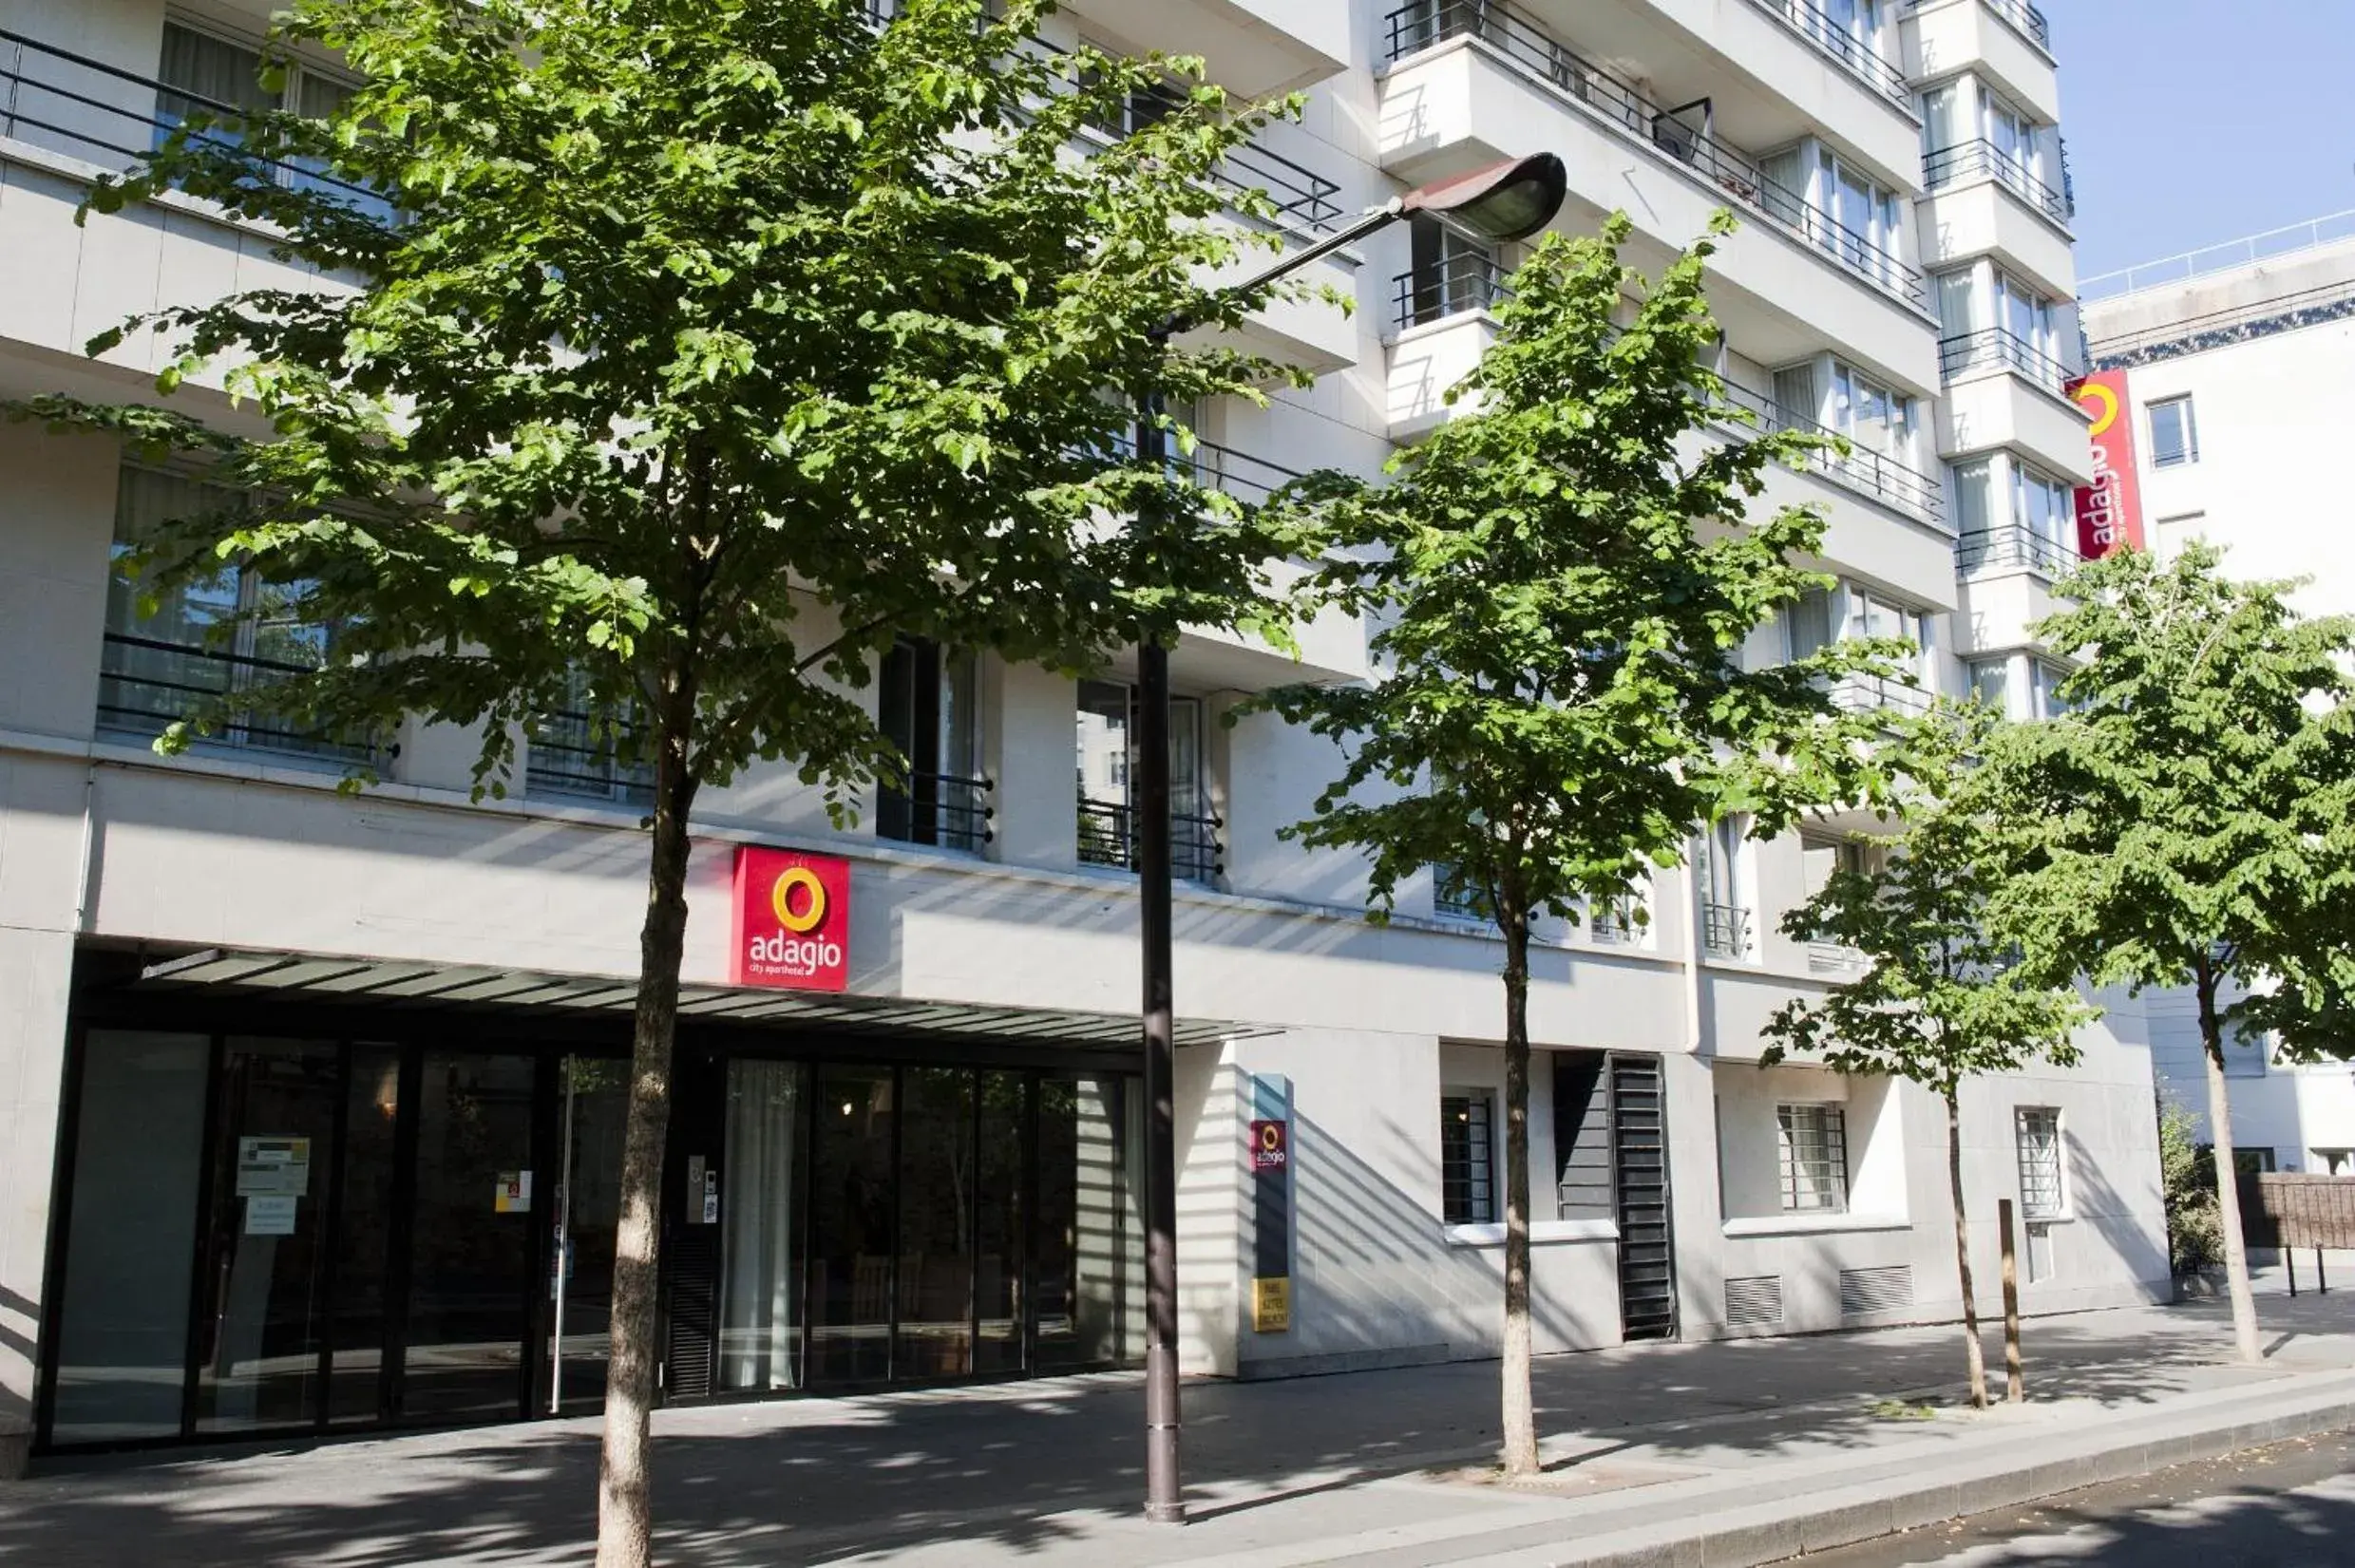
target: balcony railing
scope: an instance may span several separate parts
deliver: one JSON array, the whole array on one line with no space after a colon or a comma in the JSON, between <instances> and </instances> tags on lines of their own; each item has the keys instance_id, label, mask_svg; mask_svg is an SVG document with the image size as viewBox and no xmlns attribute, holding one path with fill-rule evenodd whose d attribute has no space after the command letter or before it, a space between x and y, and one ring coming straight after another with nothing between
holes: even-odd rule
<instances>
[{"instance_id":1,"label":"balcony railing","mask_svg":"<svg viewBox=\"0 0 2355 1568\"><path fill-rule=\"evenodd\" d=\"M1983 138L1934 150L1924 157L1925 188L1932 192L1973 179L1993 178L2055 222L2065 225L2075 217L2070 198L2037 176L2016 156L2008 155Z\"/></svg>"},{"instance_id":2,"label":"balcony railing","mask_svg":"<svg viewBox=\"0 0 2355 1568\"><path fill-rule=\"evenodd\" d=\"M1811 939L1807 945L1807 961L1810 972L1815 973L1859 973L1869 966L1864 954L1857 949L1821 937Z\"/></svg>"},{"instance_id":3,"label":"balcony railing","mask_svg":"<svg viewBox=\"0 0 2355 1568\"><path fill-rule=\"evenodd\" d=\"M1885 58L1871 43L1811 0L1753 0L1754 4L1783 18L1818 49L1886 96L1910 108L1911 90L1904 72Z\"/></svg>"},{"instance_id":4,"label":"balcony railing","mask_svg":"<svg viewBox=\"0 0 2355 1568\"><path fill-rule=\"evenodd\" d=\"M1342 214L1338 182L1253 142L1233 149L1211 179L1223 188L1240 194L1257 190L1264 193L1274 205L1280 225L1316 233L1325 231ZM1132 94L1117 118L1096 120L1094 129L1116 140L1154 123L1186 105L1187 98L1178 88L1163 86Z\"/></svg>"},{"instance_id":5,"label":"balcony railing","mask_svg":"<svg viewBox=\"0 0 2355 1568\"><path fill-rule=\"evenodd\" d=\"M1944 498L1939 484L1900 462L1853 444L1846 458L1831 448L1818 449L1808 457L1808 466L1839 482L1863 490L1890 505L1934 525L1944 527ZM1722 400L1758 415L1768 429L1796 428L1834 437L1838 432L1788 410L1767 397L1727 381L1721 384ZM1728 425L1734 431L1747 431L1748 425Z\"/></svg>"},{"instance_id":6,"label":"balcony railing","mask_svg":"<svg viewBox=\"0 0 2355 1568\"><path fill-rule=\"evenodd\" d=\"M121 173L142 162L188 114L199 110L229 121L246 112L234 105L0 28L0 138L13 139ZM382 195L296 163L243 153L234 133L201 132L193 139L199 143L240 154L258 182L333 191L349 198L349 204L379 217L390 211ZM167 101L179 113L164 112Z\"/></svg>"},{"instance_id":7,"label":"balcony railing","mask_svg":"<svg viewBox=\"0 0 2355 1568\"><path fill-rule=\"evenodd\" d=\"M2060 576L2082 564L2082 557L2073 541L2047 537L2017 523L2009 523L1964 534L1958 541L1958 562L1963 571L2033 570L2050 576Z\"/></svg>"},{"instance_id":8,"label":"balcony railing","mask_svg":"<svg viewBox=\"0 0 2355 1568\"><path fill-rule=\"evenodd\" d=\"M1491 308L1507 295L1506 274L1499 264L1487 256L1458 254L1435 267L1408 272L1394 278L1393 325L1399 330L1458 314Z\"/></svg>"},{"instance_id":9,"label":"balcony railing","mask_svg":"<svg viewBox=\"0 0 2355 1568\"><path fill-rule=\"evenodd\" d=\"M978 853L994 836L993 781L985 777L912 772L905 776L903 788L886 787L879 791L877 837L892 841L936 845Z\"/></svg>"},{"instance_id":10,"label":"balcony railing","mask_svg":"<svg viewBox=\"0 0 2355 1568\"><path fill-rule=\"evenodd\" d=\"M524 786L526 795L563 795L649 808L654 804L655 768L627 755L634 747L623 743L636 738L636 727L625 721L601 720L586 712L559 712L541 715L527 740Z\"/></svg>"},{"instance_id":11,"label":"balcony railing","mask_svg":"<svg viewBox=\"0 0 2355 1568\"><path fill-rule=\"evenodd\" d=\"M1941 370L1948 382L1968 373L2000 368L2008 370L2057 395L2064 395L2071 373L2061 361L2005 329L1991 329L1940 340Z\"/></svg>"},{"instance_id":12,"label":"balcony railing","mask_svg":"<svg viewBox=\"0 0 2355 1568\"><path fill-rule=\"evenodd\" d=\"M1263 501L1279 487L1302 476L1300 471L1235 448L1197 438L1190 453L1178 451L1174 440L1169 444L1168 462L1170 472L1187 474L1197 487L1218 490L1246 501ZM1137 446L1132 433L1114 438L1106 447L1111 455L1126 460L1133 457Z\"/></svg>"},{"instance_id":13,"label":"balcony railing","mask_svg":"<svg viewBox=\"0 0 2355 1568\"><path fill-rule=\"evenodd\" d=\"M1136 871L1133 807L1127 803L1096 800L1082 794L1078 799L1078 859L1083 863ZM1223 874L1222 819L1212 816L1170 812L1171 874L1179 879L1209 883Z\"/></svg>"},{"instance_id":14,"label":"balcony railing","mask_svg":"<svg viewBox=\"0 0 2355 1568\"><path fill-rule=\"evenodd\" d=\"M1897 678L1857 675L1844 679L1832 688L1833 702L1843 710L1860 713L1881 711L1917 717L1930 711L1934 694L1919 686Z\"/></svg>"},{"instance_id":15,"label":"balcony railing","mask_svg":"<svg viewBox=\"0 0 2355 1568\"><path fill-rule=\"evenodd\" d=\"M1821 252L1846 270L1916 307L1928 308L1922 274L1879 245L1849 229L1804 196L1768 179L1757 160L1717 140L1706 127L1685 117L1701 112L1700 104L1669 108L1658 105L1631 85L1576 54L1507 0L1421 0L1388 14L1388 58L1394 63L1454 38L1475 39L1563 92L1624 136L1686 165L1724 193Z\"/></svg>"},{"instance_id":16,"label":"balcony railing","mask_svg":"<svg viewBox=\"0 0 2355 1568\"><path fill-rule=\"evenodd\" d=\"M1588 926L1590 939L1600 945L1636 945L1641 941L1643 922L1639 918L1642 908L1642 901L1635 894L1590 903Z\"/></svg>"},{"instance_id":17,"label":"balcony railing","mask_svg":"<svg viewBox=\"0 0 2355 1568\"><path fill-rule=\"evenodd\" d=\"M1705 951L1713 956L1738 958L1746 957L1751 950L1753 915L1747 907L1706 901L1702 906L1703 939Z\"/></svg>"},{"instance_id":18,"label":"balcony railing","mask_svg":"<svg viewBox=\"0 0 2355 1568\"><path fill-rule=\"evenodd\" d=\"M1999 16L2049 52L2051 44L2049 24L2043 13L2026 0L1979 0L1987 9ZM1908 10L1917 11L1937 0L1912 0Z\"/></svg>"},{"instance_id":19,"label":"balcony railing","mask_svg":"<svg viewBox=\"0 0 2355 1568\"><path fill-rule=\"evenodd\" d=\"M153 735L226 697L256 692L288 676L313 673L317 666L128 633L105 633L97 716L100 728ZM275 751L348 763L371 763L390 756L390 746L371 739L325 729L291 728L260 706L234 710L218 733L203 738L212 744Z\"/></svg>"}]
</instances>

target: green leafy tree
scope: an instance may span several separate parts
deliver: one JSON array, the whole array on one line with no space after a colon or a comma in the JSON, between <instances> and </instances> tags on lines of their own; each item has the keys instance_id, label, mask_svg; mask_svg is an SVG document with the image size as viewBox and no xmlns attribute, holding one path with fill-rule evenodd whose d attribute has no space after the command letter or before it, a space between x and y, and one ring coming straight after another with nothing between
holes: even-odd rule
<instances>
[{"instance_id":1,"label":"green leafy tree","mask_svg":"<svg viewBox=\"0 0 2355 1568\"><path fill-rule=\"evenodd\" d=\"M39 415L200 455L243 501L171 523L143 555L151 591L243 561L299 619L339 628L325 667L241 696L317 730L365 733L412 714L481 730L480 788L503 790L513 734L549 712L586 706L611 744L652 766L649 861L617 1258L598 1561L609 1568L649 1559L648 1433L660 1186L694 803L759 759L789 763L839 810L904 765L857 693L895 633L1068 665L1188 625L1239 626L1261 614L1274 539L1228 498L1197 489L1187 464L1137 465L1131 410L1249 394L1285 372L1230 348L1168 346L1154 330L1177 316L1217 334L1263 302L1206 288L1255 233L1221 209L1273 217L1265 198L1216 188L1219 166L1269 112L1229 103L1190 60L1127 61L1039 43L1044 0L901 0L881 19L864 0L301 0L278 19L273 53L310 44L339 51L366 85L324 122L270 111L183 126L142 169L93 195L108 210L175 186L281 231L280 253L351 285L245 293L151 318L185 353L160 379L165 393L213 378L269 420L276 439L251 444L216 433L199 412L42 401ZM1180 103L1151 124L1079 159L1083 131L1175 76ZM227 716L215 707L164 735L167 751ZM1197 521L1186 530L1107 526L1140 512Z\"/></svg>"},{"instance_id":2,"label":"green leafy tree","mask_svg":"<svg viewBox=\"0 0 2355 1568\"><path fill-rule=\"evenodd\" d=\"M2344 903L2351 865L2347 812L2355 766L2346 706L2355 626L2342 617L2305 619L2289 603L2289 583L2235 581L2222 575L2218 551L2195 541L2164 565L2146 552L2122 552L2083 567L2056 586L2071 605L2036 629L2057 653L2084 662L2060 688L2069 710L2047 723L2014 727L1987 751L1989 782L2013 807L2011 828L2031 864L1998 898L1997 920L2047 973L2085 970L2098 984L2192 989L2206 1065L2217 1204L2240 1356L2261 1357L2237 1200L2225 1057L2227 1040L2270 1024L2311 1045L2325 1040L2346 933L2325 916Z\"/></svg>"},{"instance_id":3,"label":"green leafy tree","mask_svg":"<svg viewBox=\"0 0 2355 1568\"><path fill-rule=\"evenodd\" d=\"M2158 1145L2172 1273L2181 1278L2222 1260L2222 1239L2212 1150L2197 1143L2197 1121L2194 1114L2174 1098L2162 1093L2157 1104Z\"/></svg>"},{"instance_id":4,"label":"green leafy tree","mask_svg":"<svg viewBox=\"0 0 2355 1568\"><path fill-rule=\"evenodd\" d=\"M1261 705L1338 742L1346 764L1308 821L1286 831L1308 844L1365 851L1377 916L1405 879L1440 865L1493 920L1504 940L1507 1165L1503 1402L1505 1467L1523 1474L1539 1463L1530 1390L1528 962L1533 919L1624 896L1632 880L1681 860L1693 824L1748 812L1764 831L1868 786L1865 742L1877 721L1837 708L1829 686L1855 670L1884 671L1879 645L1836 645L1790 665L1746 670L1738 654L1751 631L1826 579L1796 562L1821 541L1822 519L1804 509L1745 519L1771 465L1804 463L1820 443L1795 431L1762 432L1746 441L1694 440L1714 422L1741 420L1706 367L1717 337L1703 296L1705 238L1651 282L1620 264L1629 223L1621 214L1595 238L1547 237L1514 275L1495 343L1453 396L1460 415L1395 461L1388 484L1315 475L1287 500L1334 545L1309 587L1314 601L1370 618L1378 678L1368 687L1285 687Z\"/></svg>"},{"instance_id":5,"label":"green leafy tree","mask_svg":"<svg viewBox=\"0 0 2355 1568\"><path fill-rule=\"evenodd\" d=\"M1999 722L1983 708L1941 703L1893 748L1888 765L1906 782L1895 803L1903 829L1873 840L1885 857L1876 869L1838 869L1817 894L1785 916L1783 929L1795 939L1834 941L1863 956L1864 973L1814 998L1795 998L1778 1010L1767 1027L1774 1043L1760 1057L1770 1067L1797 1051L1842 1072L1909 1079L1939 1096L1947 1116L1947 1151L1971 1400L1976 1407L1989 1403L1971 1265L1960 1131L1960 1093L1967 1078L2019 1070L2037 1059L2070 1067L2080 1058L2073 1032L2099 1016L2067 979L2047 982L2015 961L2010 946L1987 922L1991 895L2009 873L2004 841L1985 801L1971 798L1969 771Z\"/></svg>"}]
</instances>

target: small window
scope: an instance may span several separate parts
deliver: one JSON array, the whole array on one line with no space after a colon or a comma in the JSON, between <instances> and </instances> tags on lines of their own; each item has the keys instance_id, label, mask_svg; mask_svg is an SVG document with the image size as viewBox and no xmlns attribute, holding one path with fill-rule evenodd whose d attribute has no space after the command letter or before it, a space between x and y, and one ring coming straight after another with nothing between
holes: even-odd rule
<instances>
[{"instance_id":1,"label":"small window","mask_svg":"<svg viewBox=\"0 0 2355 1568\"><path fill-rule=\"evenodd\" d=\"M2022 1214L2026 1220L2049 1220L2063 1217L2066 1211L2061 1140L2060 1111L2054 1107L2019 1107L2016 1113L2016 1139Z\"/></svg>"},{"instance_id":2,"label":"small window","mask_svg":"<svg viewBox=\"0 0 2355 1568\"><path fill-rule=\"evenodd\" d=\"M2235 1153L2235 1166L2239 1175L2251 1176L2275 1173L2276 1168L2276 1152L2271 1146L2237 1147Z\"/></svg>"},{"instance_id":3,"label":"small window","mask_svg":"<svg viewBox=\"0 0 2355 1568\"><path fill-rule=\"evenodd\" d=\"M1780 1208L1786 1212L1817 1213L1846 1213L1848 1208L1848 1173L1844 1108L1837 1104L1785 1104L1777 1106Z\"/></svg>"},{"instance_id":4,"label":"small window","mask_svg":"<svg viewBox=\"0 0 2355 1568\"><path fill-rule=\"evenodd\" d=\"M2199 461L2192 399L2189 395L2155 402L2148 407L2153 465L2161 468L2187 465Z\"/></svg>"},{"instance_id":5,"label":"small window","mask_svg":"<svg viewBox=\"0 0 2355 1568\"><path fill-rule=\"evenodd\" d=\"M606 801L636 807L651 807L655 802L655 770L647 746L647 712L635 702L620 708L599 705L592 693L586 672L577 667L568 672L561 707L538 715L528 724L524 762L524 792L531 797L560 795Z\"/></svg>"},{"instance_id":6,"label":"small window","mask_svg":"<svg viewBox=\"0 0 2355 1568\"><path fill-rule=\"evenodd\" d=\"M1999 715L2008 715L2008 690L2009 657L1968 661L1967 668L1971 693L1977 700Z\"/></svg>"},{"instance_id":7,"label":"small window","mask_svg":"<svg viewBox=\"0 0 2355 1568\"><path fill-rule=\"evenodd\" d=\"M2062 698L2061 689L2072 672L2064 668L2040 660L2030 660L2030 717L2037 720L2050 719L2071 710L2074 705Z\"/></svg>"},{"instance_id":8,"label":"small window","mask_svg":"<svg viewBox=\"0 0 2355 1568\"><path fill-rule=\"evenodd\" d=\"M1444 1221L1449 1225L1491 1224L1498 1219L1494 1174L1494 1096L1491 1090L1476 1089L1443 1092L1441 1105L1442 1201Z\"/></svg>"},{"instance_id":9,"label":"small window","mask_svg":"<svg viewBox=\"0 0 2355 1568\"><path fill-rule=\"evenodd\" d=\"M1491 921L1489 899L1477 883L1452 863L1436 863L1433 866L1434 912L1441 918L1486 924Z\"/></svg>"}]
</instances>

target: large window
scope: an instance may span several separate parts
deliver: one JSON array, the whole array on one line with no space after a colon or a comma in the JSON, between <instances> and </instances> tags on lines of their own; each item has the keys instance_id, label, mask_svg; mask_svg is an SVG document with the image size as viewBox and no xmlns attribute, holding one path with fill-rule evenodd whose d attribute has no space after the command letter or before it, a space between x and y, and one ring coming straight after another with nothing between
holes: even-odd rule
<instances>
[{"instance_id":1,"label":"large window","mask_svg":"<svg viewBox=\"0 0 2355 1568\"><path fill-rule=\"evenodd\" d=\"M1431 218L1418 217L1410 222L1411 271L1400 284L1398 326L1414 325L1489 307L1498 296L1502 274L1495 250Z\"/></svg>"},{"instance_id":2,"label":"large window","mask_svg":"<svg viewBox=\"0 0 2355 1568\"><path fill-rule=\"evenodd\" d=\"M267 75L260 51L254 44L193 28L178 20L165 21L159 67L155 141L158 144L183 121L197 115L288 109L308 119L324 120L334 114L357 89L351 82L313 64L295 60ZM322 166L306 160L261 171L276 182L294 188L332 189L347 199L347 204L381 220L390 217L390 204L372 193L327 178ZM234 141L235 131L218 126L205 134L222 142Z\"/></svg>"},{"instance_id":3,"label":"large window","mask_svg":"<svg viewBox=\"0 0 2355 1568\"><path fill-rule=\"evenodd\" d=\"M1135 869L1134 797L1131 766L1136 717L1134 690L1125 683L1092 680L1080 682L1077 708L1078 852L1082 863ZM1222 872L1218 820L1209 811L1204 760L1202 704L1194 696L1170 698L1170 830L1173 876L1191 880L1210 882Z\"/></svg>"},{"instance_id":4,"label":"large window","mask_svg":"<svg viewBox=\"0 0 2355 1568\"><path fill-rule=\"evenodd\" d=\"M1910 466L1914 444L1914 410L1911 399L1837 360L1833 365L1830 425L1858 448Z\"/></svg>"},{"instance_id":5,"label":"large window","mask_svg":"<svg viewBox=\"0 0 2355 1568\"><path fill-rule=\"evenodd\" d=\"M234 492L179 475L125 466L120 477L97 717L101 728L152 735L219 699L258 693L276 681L322 668L334 653L335 630L304 618L305 583L267 581L249 567L228 562L163 590L138 575L130 557L167 522L233 509L240 500ZM335 733L257 707L234 706L210 742L349 762L368 759L373 749L366 737ZM154 598L154 614L142 614L142 596Z\"/></svg>"},{"instance_id":6,"label":"large window","mask_svg":"<svg viewBox=\"0 0 2355 1568\"><path fill-rule=\"evenodd\" d=\"M535 717L529 727L525 755L525 793L531 796L560 795L649 808L654 803L655 767L646 750L647 735L644 710L637 703L617 706L599 702L592 693L586 671L577 668L568 673L562 707Z\"/></svg>"},{"instance_id":7,"label":"large window","mask_svg":"<svg viewBox=\"0 0 2355 1568\"><path fill-rule=\"evenodd\" d=\"M1452 1225L1493 1223L1500 1218L1494 1180L1495 1095L1488 1089L1458 1089L1444 1091L1441 1101L1442 1202L1444 1222Z\"/></svg>"},{"instance_id":8,"label":"large window","mask_svg":"<svg viewBox=\"0 0 2355 1568\"><path fill-rule=\"evenodd\" d=\"M2021 1107L2016 1110L2016 1141L2023 1219L2035 1221L2063 1218L2067 1208L2061 1138L2061 1113L2057 1107Z\"/></svg>"},{"instance_id":9,"label":"large window","mask_svg":"<svg viewBox=\"0 0 2355 1568\"><path fill-rule=\"evenodd\" d=\"M1703 890L1702 935L1704 950L1713 956L1740 959L1750 955L1754 944L1754 912L1751 904L1745 842L1750 821L1746 815L1736 815L1712 825L1700 839L1699 878Z\"/></svg>"},{"instance_id":10,"label":"large window","mask_svg":"<svg viewBox=\"0 0 2355 1568\"><path fill-rule=\"evenodd\" d=\"M1833 232L1821 237L1826 249L1833 250L1847 264L1887 285L1898 282L1903 270L1903 204L1898 196L1827 148L1818 148L1818 204L1830 213L1835 225Z\"/></svg>"},{"instance_id":11,"label":"large window","mask_svg":"<svg viewBox=\"0 0 2355 1568\"><path fill-rule=\"evenodd\" d=\"M1967 661L1966 671L1971 695L2000 716L2008 716L2009 655Z\"/></svg>"},{"instance_id":12,"label":"large window","mask_svg":"<svg viewBox=\"0 0 2355 1568\"><path fill-rule=\"evenodd\" d=\"M2192 397L2186 395L2154 402L2149 406L2149 423L2153 465L2161 468L2187 465L2199 461Z\"/></svg>"},{"instance_id":13,"label":"large window","mask_svg":"<svg viewBox=\"0 0 2355 1568\"><path fill-rule=\"evenodd\" d=\"M1834 1103L1782 1104L1776 1106L1780 1208L1787 1213L1846 1213L1849 1182L1844 1107Z\"/></svg>"},{"instance_id":14,"label":"large window","mask_svg":"<svg viewBox=\"0 0 2355 1568\"><path fill-rule=\"evenodd\" d=\"M902 754L908 770L903 787L884 786L879 796L878 835L887 840L977 850L989 839L988 782L981 776L974 655L902 636L886 655L881 674L878 713L883 729Z\"/></svg>"},{"instance_id":15,"label":"large window","mask_svg":"<svg viewBox=\"0 0 2355 1568\"><path fill-rule=\"evenodd\" d=\"M2037 549L2041 558L2039 563L2051 566L2062 556L2075 556L2072 536L2076 524L2073 488L2013 461L2013 520Z\"/></svg>"}]
</instances>

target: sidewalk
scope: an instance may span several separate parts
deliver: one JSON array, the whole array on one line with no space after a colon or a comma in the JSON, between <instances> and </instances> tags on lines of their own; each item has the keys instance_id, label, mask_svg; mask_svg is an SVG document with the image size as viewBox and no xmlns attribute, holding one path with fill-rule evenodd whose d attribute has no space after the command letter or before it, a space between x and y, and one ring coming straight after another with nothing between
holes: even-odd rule
<instances>
[{"instance_id":1,"label":"sidewalk","mask_svg":"<svg viewBox=\"0 0 2355 1568\"><path fill-rule=\"evenodd\" d=\"M1518 1489L1464 1478L1493 1456L1497 1370L1479 1362L1263 1384L1188 1386L1185 1457L1195 1522L1180 1530L1141 1521L1141 1386L1129 1374L940 1391L663 1411L655 1421L658 1559L706 1568L797 1563L1270 1568L1748 1563L2038 1496L2230 1446L2355 1423L2355 1294L2260 1298L2270 1361L2261 1369L2229 1367L2230 1321L2218 1304L2093 1313L2028 1324L2031 1406L1979 1414L1920 1406L1955 1395L1960 1361L1950 1328L1690 1346L1652 1346L1541 1360L1536 1386L1550 1470L1543 1485ZM201 1457L50 1460L30 1482L0 1486L0 1560L44 1565L573 1564L589 1560L598 1425L574 1421Z\"/></svg>"}]
</instances>

